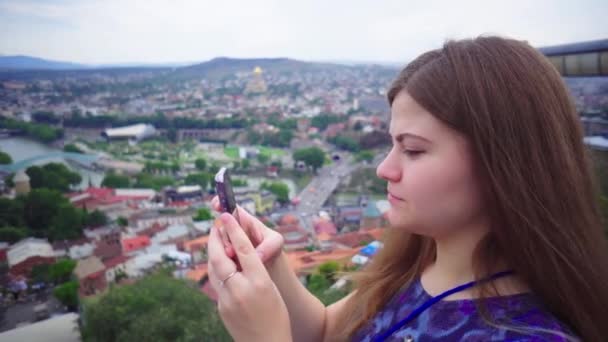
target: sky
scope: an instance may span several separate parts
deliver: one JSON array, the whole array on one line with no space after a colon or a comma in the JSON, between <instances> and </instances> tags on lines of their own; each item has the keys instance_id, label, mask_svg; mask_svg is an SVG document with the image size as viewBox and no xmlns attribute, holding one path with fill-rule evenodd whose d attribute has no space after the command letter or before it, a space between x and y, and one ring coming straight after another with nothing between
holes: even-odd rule
<instances>
[{"instance_id":1,"label":"sky","mask_svg":"<svg viewBox=\"0 0 608 342\"><path fill-rule=\"evenodd\" d=\"M47 59L89 64L202 62L219 56L240 58L285 57L311 61L347 61L403 63L430 49L440 47L445 40L468 38L484 35L498 35L525 40L538 47L608 38L608 26L605 21L608 10L608 0L524 0L494 1L328 0L214 0L0 0L0 55L28 55Z\"/></svg>"}]
</instances>

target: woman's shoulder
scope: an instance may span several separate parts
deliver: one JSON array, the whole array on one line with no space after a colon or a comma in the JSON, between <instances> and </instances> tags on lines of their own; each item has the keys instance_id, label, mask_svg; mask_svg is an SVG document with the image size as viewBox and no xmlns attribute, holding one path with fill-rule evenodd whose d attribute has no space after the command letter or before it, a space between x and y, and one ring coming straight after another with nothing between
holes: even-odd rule
<instances>
[{"instance_id":1,"label":"woman's shoulder","mask_svg":"<svg viewBox=\"0 0 608 342\"><path fill-rule=\"evenodd\" d=\"M569 341L576 340L572 331L567 326L545 309L538 298L530 293L517 294L490 298L486 301L489 316L498 326L489 325L483 318L478 310L479 300L461 300L441 301L437 302L406 326L395 333L394 337L402 336L413 336L415 341L436 340L473 340L556 341ZM412 311L432 298L429 294L425 292L417 279L407 287L396 293L393 297L377 315L360 332L358 340L365 340L364 336L370 337L388 329L406 316Z\"/></svg>"}]
</instances>

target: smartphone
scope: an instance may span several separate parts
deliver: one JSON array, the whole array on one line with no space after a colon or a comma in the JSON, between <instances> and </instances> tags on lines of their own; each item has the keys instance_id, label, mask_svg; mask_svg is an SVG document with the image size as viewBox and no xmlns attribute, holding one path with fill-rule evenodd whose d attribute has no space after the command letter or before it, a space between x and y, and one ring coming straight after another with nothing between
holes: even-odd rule
<instances>
[{"instance_id":1,"label":"smartphone","mask_svg":"<svg viewBox=\"0 0 608 342\"><path fill-rule=\"evenodd\" d=\"M222 167L215 175L215 185L216 191L218 195L220 203L221 211L231 213L238 221L238 213L236 210L236 202L231 182L229 171L226 167Z\"/></svg>"}]
</instances>

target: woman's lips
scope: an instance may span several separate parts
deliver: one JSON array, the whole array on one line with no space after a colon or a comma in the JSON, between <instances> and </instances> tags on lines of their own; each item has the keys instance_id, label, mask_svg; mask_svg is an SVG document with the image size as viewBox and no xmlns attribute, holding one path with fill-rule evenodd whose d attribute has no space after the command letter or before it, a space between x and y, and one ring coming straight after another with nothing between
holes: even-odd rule
<instances>
[{"instance_id":1,"label":"woman's lips","mask_svg":"<svg viewBox=\"0 0 608 342\"><path fill-rule=\"evenodd\" d=\"M388 193L387 197L389 202L399 202L404 200L398 197L393 195L392 193L388 192Z\"/></svg>"}]
</instances>

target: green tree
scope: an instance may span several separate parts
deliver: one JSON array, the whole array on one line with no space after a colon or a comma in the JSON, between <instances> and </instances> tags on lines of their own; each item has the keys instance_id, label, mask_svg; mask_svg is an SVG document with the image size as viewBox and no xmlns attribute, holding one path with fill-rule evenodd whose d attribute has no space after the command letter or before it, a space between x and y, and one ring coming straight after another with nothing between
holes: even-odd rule
<instances>
[{"instance_id":1,"label":"green tree","mask_svg":"<svg viewBox=\"0 0 608 342\"><path fill-rule=\"evenodd\" d=\"M0 164L10 164L13 162L11 156L8 154L2 151L0 151Z\"/></svg>"},{"instance_id":2,"label":"green tree","mask_svg":"<svg viewBox=\"0 0 608 342\"><path fill-rule=\"evenodd\" d=\"M120 216L122 217L118 217L116 221L118 222L116 223L122 227L126 227L128 224L128 220L124 217Z\"/></svg>"},{"instance_id":3,"label":"green tree","mask_svg":"<svg viewBox=\"0 0 608 342\"><path fill-rule=\"evenodd\" d=\"M274 182L270 183L264 182L261 187L264 189L268 190L277 196L277 201L278 201L283 204L288 202L289 200L289 190L288 186L284 183L280 182Z\"/></svg>"},{"instance_id":4,"label":"green tree","mask_svg":"<svg viewBox=\"0 0 608 342\"><path fill-rule=\"evenodd\" d=\"M270 159L270 157L269 156L265 154L259 153L256 158L259 163L263 165L267 164L267 163Z\"/></svg>"},{"instance_id":5,"label":"green tree","mask_svg":"<svg viewBox=\"0 0 608 342\"><path fill-rule=\"evenodd\" d=\"M359 148L359 143L354 139L350 137L344 136L337 136L335 137L329 140L329 141L341 149L353 152L357 151Z\"/></svg>"},{"instance_id":6,"label":"green tree","mask_svg":"<svg viewBox=\"0 0 608 342\"><path fill-rule=\"evenodd\" d=\"M211 175L207 173L202 172L200 173L190 174L185 178L184 183L187 185L197 185L201 186L202 189L207 189L211 176Z\"/></svg>"},{"instance_id":7,"label":"green tree","mask_svg":"<svg viewBox=\"0 0 608 342\"><path fill-rule=\"evenodd\" d=\"M206 160L202 158L199 158L195 160L195 167L200 171L204 171L206 168L207 164Z\"/></svg>"},{"instance_id":8,"label":"green tree","mask_svg":"<svg viewBox=\"0 0 608 342\"><path fill-rule=\"evenodd\" d=\"M71 277L73 271L77 264L77 262L73 260L69 259L63 259L58 261L51 265L48 270L49 279L56 284L61 284L69 281Z\"/></svg>"},{"instance_id":9,"label":"green tree","mask_svg":"<svg viewBox=\"0 0 608 342\"><path fill-rule=\"evenodd\" d=\"M7 198L0 198L0 227L6 226L19 227L23 227L26 223L23 217L24 214L23 209L23 197L16 200L12 200Z\"/></svg>"},{"instance_id":10,"label":"green tree","mask_svg":"<svg viewBox=\"0 0 608 342\"><path fill-rule=\"evenodd\" d=\"M70 281L56 287L53 291L53 295L65 306L71 311L76 311L78 307L78 293L79 283L76 281Z\"/></svg>"},{"instance_id":11,"label":"green tree","mask_svg":"<svg viewBox=\"0 0 608 342\"><path fill-rule=\"evenodd\" d=\"M194 221L205 221L213 219L213 217L209 209L205 208L199 208L195 216L193 218Z\"/></svg>"},{"instance_id":12,"label":"green tree","mask_svg":"<svg viewBox=\"0 0 608 342\"><path fill-rule=\"evenodd\" d=\"M65 192L69 191L71 186L79 184L82 180L81 176L76 172L74 172L67 168L64 164L58 163L50 163L41 167L37 166L31 166L25 171L30 179L30 185L32 189L45 188L57 190L61 192Z\"/></svg>"},{"instance_id":13,"label":"green tree","mask_svg":"<svg viewBox=\"0 0 608 342\"><path fill-rule=\"evenodd\" d=\"M357 161L364 161L368 162L368 163L372 161L374 157L374 153L372 151L368 150L364 150L357 153L356 158Z\"/></svg>"},{"instance_id":14,"label":"green tree","mask_svg":"<svg viewBox=\"0 0 608 342\"><path fill-rule=\"evenodd\" d=\"M312 118L311 122L311 126L316 127L321 131L326 130L327 126L331 124L345 121L348 118L334 115L325 114L321 114Z\"/></svg>"},{"instance_id":15,"label":"green tree","mask_svg":"<svg viewBox=\"0 0 608 342\"><path fill-rule=\"evenodd\" d=\"M148 174L144 173L140 173L136 178L136 182L134 186L137 188L151 188L158 191L167 186L172 186L175 184L175 180L171 177L159 176L155 176Z\"/></svg>"},{"instance_id":16,"label":"green tree","mask_svg":"<svg viewBox=\"0 0 608 342\"><path fill-rule=\"evenodd\" d=\"M76 145L72 144L66 144L63 149L65 153L66 152L79 153L84 153L83 151L79 149Z\"/></svg>"},{"instance_id":17,"label":"green tree","mask_svg":"<svg viewBox=\"0 0 608 342\"><path fill-rule=\"evenodd\" d=\"M11 244L15 243L27 237L27 233L24 229L13 227L1 227L0 230L0 242L7 242Z\"/></svg>"},{"instance_id":18,"label":"green tree","mask_svg":"<svg viewBox=\"0 0 608 342\"><path fill-rule=\"evenodd\" d=\"M95 227L99 227L104 225L107 224L108 220L107 216L102 212L98 210L95 210L86 216L86 223L88 226Z\"/></svg>"},{"instance_id":19,"label":"green tree","mask_svg":"<svg viewBox=\"0 0 608 342\"><path fill-rule=\"evenodd\" d=\"M334 281L337 273L340 269L340 265L338 262L334 261L329 261L320 265L318 268L319 273L329 280Z\"/></svg>"},{"instance_id":20,"label":"green tree","mask_svg":"<svg viewBox=\"0 0 608 342\"><path fill-rule=\"evenodd\" d=\"M33 189L24 199L24 219L28 227L35 231L35 235L44 237L53 219L57 214L60 208L70 204L68 200L57 191L44 188L39 189Z\"/></svg>"},{"instance_id":21,"label":"green tree","mask_svg":"<svg viewBox=\"0 0 608 342\"><path fill-rule=\"evenodd\" d=\"M309 147L311 148L297 149L293 154L293 159L296 161L303 161L307 166L312 167L314 172L323 165L325 158L325 152L317 147Z\"/></svg>"},{"instance_id":22,"label":"green tree","mask_svg":"<svg viewBox=\"0 0 608 342\"><path fill-rule=\"evenodd\" d=\"M48 234L49 239L54 241L59 240L69 240L79 238L82 234L82 229L85 223L86 223L84 211L75 207L68 203L61 205L51 221L51 228Z\"/></svg>"},{"instance_id":23,"label":"green tree","mask_svg":"<svg viewBox=\"0 0 608 342\"><path fill-rule=\"evenodd\" d=\"M101 185L104 187L113 188L129 188L130 186L130 180L128 176L119 175L112 173L108 173L104 178Z\"/></svg>"},{"instance_id":24,"label":"green tree","mask_svg":"<svg viewBox=\"0 0 608 342\"><path fill-rule=\"evenodd\" d=\"M159 274L144 278L133 285L128 285L112 288L97 301L85 302L84 310L83 341L193 341L232 341L225 329L217 312L216 305L203 295L193 284Z\"/></svg>"},{"instance_id":25,"label":"green tree","mask_svg":"<svg viewBox=\"0 0 608 342\"><path fill-rule=\"evenodd\" d=\"M42 264L34 265L31 270L30 273L30 279L35 283L45 282L45 283L50 281L49 273L50 265L45 263Z\"/></svg>"}]
</instances>

